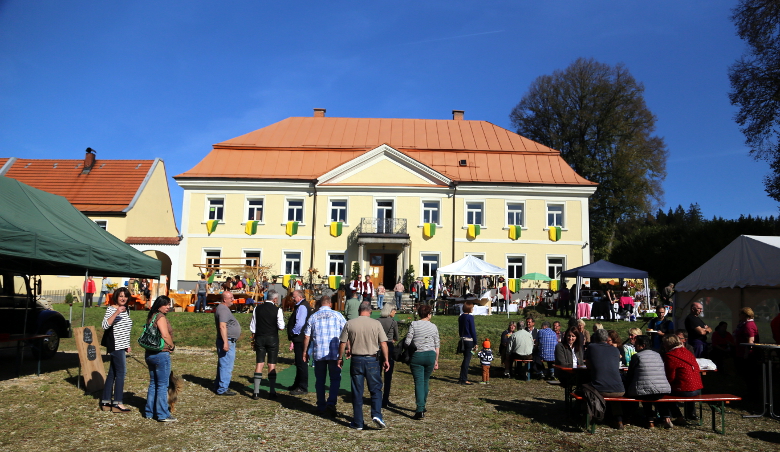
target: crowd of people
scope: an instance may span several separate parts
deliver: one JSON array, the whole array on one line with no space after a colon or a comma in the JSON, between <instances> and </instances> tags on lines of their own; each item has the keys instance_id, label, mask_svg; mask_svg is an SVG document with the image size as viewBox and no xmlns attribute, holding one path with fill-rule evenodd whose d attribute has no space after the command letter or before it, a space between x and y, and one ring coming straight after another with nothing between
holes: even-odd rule
<instances>
[{"instance_id":1,"label":"crowd of people","mask_svg":"<svg viewBox=\"0 0 780 452\"><path fill-rule=\"evenodd\" d=\"M604 397L628 396L642 400L643 421L650 427L658 419L662 427L671 428L696 418L694 410L686 404L684 415L674 404L652 403L666 394L685 396L700 394L703 387L696 358L709 354L714 358L732 353L742 376L748 383L752 382L757 361L752 349L738 344L760 342L750 307L740 310L740 322L732 336L723 321L713 331L701 317L701 303L693 303L683 329L676 329L664 306L657 307L656 317L649 322L647 335L637 328L628 329L628 338L622 340L619 333L596 322L591 335L583 320L572 320L564 331L560 323L543 321L537 330L534 316L510 322L500 338L498 353L505 377L532 376L536 378L558 379L566 386L584 382ZM335 416L344 363L349 358L353 413L352 428L360 430L365 426L362 408L364 385L369 388L371 420L378 429L386 427L381 411L391 406L390 395L397 347L412 351L409 363L415 389L415 420L425 419L430 376L439 366L440 339L437 327L431 321L431 305L421 304L405 338L400 339L398 324L394 318L398 309L396 303L383 303L379 320L372 319L371 292L360 297L360 285L346 302L344 312L334 311L331 296L323 296L311 307L299 289L291 293L295 305L286 323L280 304L280 293L270 289L253 311L249 326L256 363L253 379L253 399L260 399L266 362L267 398L277 398L276 367L279 351L279 331L286 331L294 356L295 379L288 388L292 397L308 393L308 364L314 368L317 411L326 416ZM125 413L131 411L123 403L126 353L130 351L130 331L133 325L126 306L132 296L127 287L119 287L113 294L115 304L107 308L102 324L105 331L103 343L109 356L109 371L100 403L101 410ZM150 380L143 416L162 422L174 422L167 400L171 362L170 355L175 349L172 327L166 316L171 306L171 299L161 295L152 303L145 325L154 325L160 331L164 344L161 350L144 352ZM219 396L237 395L230 388L237 344L241 336L241 326L231 311L233 292L224 291L214 312L216 333L217 367L212 390ZM471 301L466 301L458 321L459 353L463 354L458 382L463 385L473 384L468 378L472 355L477 354L482 368L482 384L489 384L493 354L489 340L485 339L480 350ZM607 411L615 428L622 428L624 410L635 412L637 407L610 403ZM712 333L712 346L706 341ZM576 370L587 369L587 375Z\"/></svg>"}]
</instances>

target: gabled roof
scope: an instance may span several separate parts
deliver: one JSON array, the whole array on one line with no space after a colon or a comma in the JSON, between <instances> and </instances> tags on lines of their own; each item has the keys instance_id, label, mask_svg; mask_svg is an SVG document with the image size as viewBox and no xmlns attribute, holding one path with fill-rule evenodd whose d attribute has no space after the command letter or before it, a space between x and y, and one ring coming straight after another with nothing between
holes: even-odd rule
<instances>
[{"instance_id":1,"label":"gabled roof","mask_svg":"<svg viewBox=\"0 0 780 452\"><path fill-rule=\"evenodd\" d=\"M562 272L561 277L566 278L582 277L585 278L614 278L641 279L649 277L646 271L631 268L609 262L605 260L599 260L599 261Z\"/></svg>"},{"instance_id":2,"label":"gabled roof","mask_svg":"<svg viewBox=\"0 0 780 452\"><path fill-rule=\"evenodd\" d=\"M694 292L699 290L731 288L760 287L780 287L780 236L761 236L741 235L701 266L678 283L674 288L679 292Z\"/></svg>"},{"instance_id":3,"label":"gabled roof","mask_svg":"<svg viewBox=\"0 0 780 452\"><path fill-rule=\"evenodd\" d=\"M91 171L87 174L82 174L84 164L84 160L56 159L28 159L12 158L3 163L0 159L0 175L7 176L44 191L64 197L79 210L84 213L101 213L110 214L125 213L131 208L159 160L107 160L97 159Z\"/></svg>"},{"instance_id":4,"label":"gabled roof","mask_svg":"<svg viewBox=\"0 0 780 452\"><path fill-rule=\"evenodd\" d=\"M314 180L353 159L384 144L389 146L455 181L466 182L596 185L578 175L562 159L559 152L485 121L402 119L307 117L292 117L258 130L214 145L212 151L192 169L175 177L175 179L259 179ZM460 160L466 160L466 165L460 165Z\"/></svg>"}]
</instances>

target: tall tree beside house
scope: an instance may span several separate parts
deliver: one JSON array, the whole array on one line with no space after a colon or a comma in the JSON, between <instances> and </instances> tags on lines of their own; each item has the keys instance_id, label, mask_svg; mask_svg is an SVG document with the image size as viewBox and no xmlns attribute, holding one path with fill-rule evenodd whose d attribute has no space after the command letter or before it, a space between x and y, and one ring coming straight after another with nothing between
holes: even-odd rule
<instances>
[{"instance_id":1,"label":"tall tree beside house","mask_svg":"<svg viewBox=\"0 0 780 452\"><path fill-rule=\"evenodd\" d=\"M767 161L770 165L770 174L764 177L766 192L774 199L780 202L780 0L741 0L734 9L732 18L736 26L738 36L747 42L748 48L743 56L729 68L729 74L732 90L729 94L731 103L739 107L735 118L746 138L746 144L751 148L750 153L755 159Z\"/></svg>"},{"instance_id":2,"label":"tall tree beside house","mask_svg":"<svg viewBox=\"0 0 780 452\"><path fill-rule=\"evenodd\" d=\"M612 66L589 59L579 58L565 69L538 77L510 114L510 119L518 134L539 142L559 151L566 162L580 175L600 184L589 203L591 244L595 259L608 258L615 243L616 226L619 221L640 216L652 212L663 197L662 183L666 175L667 150L663 138L654 135L656 118L646 106L643 95L644 88L622 64Z\"/></svg>"}]
</instances>

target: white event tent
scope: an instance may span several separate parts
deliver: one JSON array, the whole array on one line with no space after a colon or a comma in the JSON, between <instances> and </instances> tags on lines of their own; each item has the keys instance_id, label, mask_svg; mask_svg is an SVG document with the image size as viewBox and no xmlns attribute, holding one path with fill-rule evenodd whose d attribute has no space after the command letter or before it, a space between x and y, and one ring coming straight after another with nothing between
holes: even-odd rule
<instances>
[{"instance_id":1,"label":"white event tent","mask_svg":"<svg viewBox=\"0 0 780 452\"><path fill-rule=\"evenodd\" d=\"M438 299L439 286L438 282L441 281L442 275L469 276L503 276L506 281L508 272L506 268L499 267L471 255L469 255L445 267L439 267L436 272L436 282L434 294L434 299Z\"/></svg>"},{"instance_id":2,"label":"white event tent","mask_svg":"<svg viewBox=\"0 0 780 452\"><path fill-rule=\"evenodd\" d=\"M741 235L709 260L681 281L675 287L675 320L677 325L689 312L690 304L696 301L711 299L719 300L730 312L730 320L728 315L722 315L721 320L729 320L729 329L736 327L739 310L743 307L751 307L756 313L756 322L762 322L777 314L778 304L780 300L780 236L759 236ZM707 305L703 316L707 317ZM769 338L761 338L765 342Z\"/></svg>"}]
</instances>

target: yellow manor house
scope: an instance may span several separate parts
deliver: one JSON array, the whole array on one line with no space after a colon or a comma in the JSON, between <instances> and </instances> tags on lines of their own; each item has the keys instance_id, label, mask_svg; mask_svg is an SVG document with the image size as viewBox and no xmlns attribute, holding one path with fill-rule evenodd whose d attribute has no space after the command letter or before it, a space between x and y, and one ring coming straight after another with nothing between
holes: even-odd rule
<instances>
[{"instance_id":1,"label":"yellow manor house","mask_svg":"<svg viewBox=\"0 0 780 452\"><path fill-rule=\"evenodd\" d=\"M350 118L325 117L325 109L315 109L313 117L293 117L215 145L209 154L192 169L173 178L184 189L178 278L180 287L199 278L199 271L193 264L207 263L227 257L245 257L248 265L256 260L272 267L271 274L304 274L313 267L323 275L340 275L348 278L355 261L364 275L372 275L376 285L382 281L389 291L411 264L417 276L434 276L436 269L472 254L508 270L511 279L529 272L540 272L556 278L561 271L589 263L588 199L597 186L574 172L557 151L487 122L463 120L463 111L454 110L452 120Z\"/></svg>"}]
</instances>

